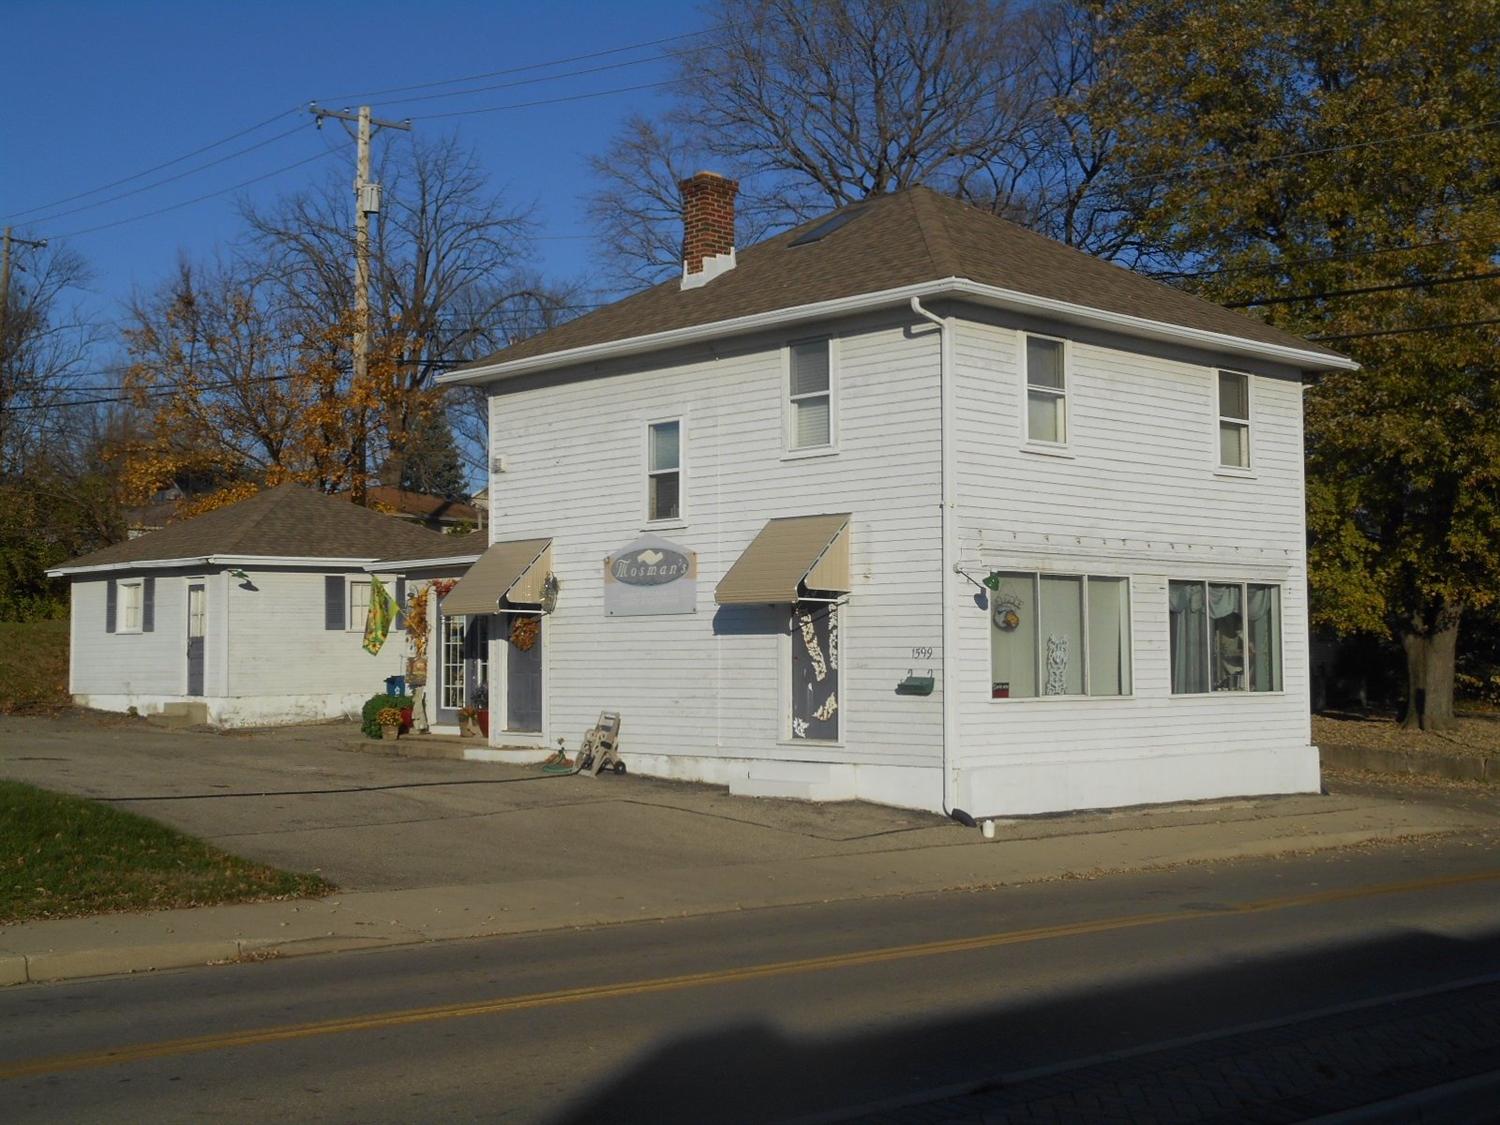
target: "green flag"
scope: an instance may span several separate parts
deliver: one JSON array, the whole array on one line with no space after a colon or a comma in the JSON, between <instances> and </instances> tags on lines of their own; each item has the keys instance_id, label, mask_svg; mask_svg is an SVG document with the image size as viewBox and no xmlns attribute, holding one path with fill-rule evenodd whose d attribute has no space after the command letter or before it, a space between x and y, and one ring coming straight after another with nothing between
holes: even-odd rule
<instances>
[{"instance_id":1,"label":"green flag","mask_svg":"<svg viewBox=\"0 0 1500 1125\"><path fill-rule=\"evenodd\" d=\"M379 579L372 575L368 613L364 631L363 648L371 654L378 654L388 635L395 615L395 602Z\"/></svg>"}]
</instances>

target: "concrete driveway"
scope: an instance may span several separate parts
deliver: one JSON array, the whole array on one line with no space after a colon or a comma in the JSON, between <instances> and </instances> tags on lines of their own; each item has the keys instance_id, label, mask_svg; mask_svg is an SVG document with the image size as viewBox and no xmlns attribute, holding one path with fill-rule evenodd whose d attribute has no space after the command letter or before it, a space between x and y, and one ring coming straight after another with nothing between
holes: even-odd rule
<instances>
[{"instance_id":1,"label":"concrete driveway","mask_svg":"<svg viewBox=\"0 0 1500 1125\"><path fill-rule=\"evenodd\" d=\"M972 836L938 816L857 803L827 805L731 797L721 788L634 777L551 777L529 767L394 757L343 750L359 737L351 724L223 734L165 729L140 721L84 713L52 719L0 718L0 776L112 802L206 839L236 854L294 870L315 871L349 890L405 889L593 874L628 865L696 868L965 842Z\"/></svg>"}]
</instances>

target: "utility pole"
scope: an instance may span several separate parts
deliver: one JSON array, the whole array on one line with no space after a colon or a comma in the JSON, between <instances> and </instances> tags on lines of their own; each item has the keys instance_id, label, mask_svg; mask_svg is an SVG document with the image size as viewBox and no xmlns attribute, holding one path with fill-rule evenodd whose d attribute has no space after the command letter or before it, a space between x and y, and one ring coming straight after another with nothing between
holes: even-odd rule
<instances>
[{"instance_id":1,"label":"utility pole","mask_svg":"<svg viewBox=\"0 0 1500 1125\"><path fill-rule=\"evenodd\" d=\"M3 250L0 250L0 376L3 376L3 365L9 354L10 347L9 328L9 313L12 267L12 244L16 243L36 249L41 249L47 246L47 240L29 240L14 236L12 226L5 226L3 233Z\"/></svg>"},{"instance_id":2,"label":"utility pole","mask_svg":"<svg viewBox=\"0 0 1500 1125\"><path fill-rule=\"evenodd\" d=\"M325 109L314 103L308 107L320 128L325 117L356 124L354 132L357 144L355 195L355 318L353 360L353 378L356 387L363 388L367 381L370 345L369 300L370 267L369 262L369 216L380 211L380 184L371 180L371 162L370 143L374 128L386 128L411 131L410 120L396 122L372 118L370 105L362 106L357 111ZM352 490L354 502L363 505L367 497L367 418L361 408L356 425Z\"/></svg>"}]
</instances>

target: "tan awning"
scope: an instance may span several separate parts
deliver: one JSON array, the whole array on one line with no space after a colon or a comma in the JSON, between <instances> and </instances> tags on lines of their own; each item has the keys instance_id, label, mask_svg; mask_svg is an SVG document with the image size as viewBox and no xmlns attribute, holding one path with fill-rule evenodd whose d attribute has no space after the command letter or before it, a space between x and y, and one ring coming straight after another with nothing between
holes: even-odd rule
<instances>
[{"instance_id":1,"label":"tan awning","mask_svg":"<svg viewBox=\"0 0 1500 1125\"><path fill-rule=\"evenodd\" d=\"M469 569L442 601L442 612L448 616L490 614L499 611L502 598L516 605L536 606L541 602L544 581L551 570L551 538L496 543L490 546Z\"/></svg>"},{"instance_id":2,"label":"tan awning","mask_svg":"<svg viewBox=\"0 0 1500 1125\"><path fill-rule=\"evenodd\" d=\"M803 589L846 594L850 588L849 513L771 519L751 542L716 587L715 599L721 605L795 602Z\"/></svg>"}]
</instances>

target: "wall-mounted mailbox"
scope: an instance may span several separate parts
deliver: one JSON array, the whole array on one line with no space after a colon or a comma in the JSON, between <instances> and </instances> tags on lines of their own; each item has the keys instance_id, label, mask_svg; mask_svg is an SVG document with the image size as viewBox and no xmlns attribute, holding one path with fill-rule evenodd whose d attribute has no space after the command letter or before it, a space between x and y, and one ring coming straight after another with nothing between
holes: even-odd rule
<instances>
[{"instance_id":1,"label":"wall-mounted mailbox","mask_svg":"<svg viewBox=\"0 0 1500 1125\"><path fill-rule=\"evenodd\" d=\"M905 678L896 685L896 693L902 695L928 696L932 694L935 684L935 679L930 670L927 675L919 676L909 670Z\"/></svg>"}]
</instances>

